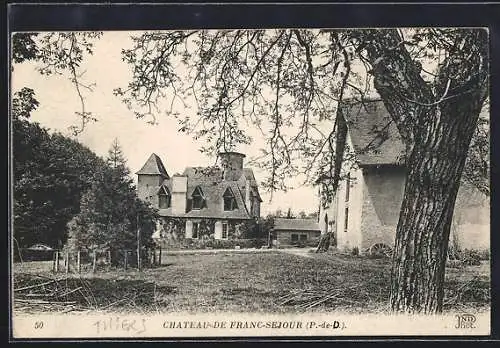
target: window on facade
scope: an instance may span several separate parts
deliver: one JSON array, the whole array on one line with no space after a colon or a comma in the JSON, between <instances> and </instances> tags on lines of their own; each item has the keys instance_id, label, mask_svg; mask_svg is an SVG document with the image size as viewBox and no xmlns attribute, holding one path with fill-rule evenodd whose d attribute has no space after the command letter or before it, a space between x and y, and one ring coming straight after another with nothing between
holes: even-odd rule
<instances>
[{"instance_id":1,"label":"window on facade","mask_svg":"<svg viewBox=\"0 0 500 348\"><path fill-rule=\"evenodd\" d=\"M204 202L205 199L202 191L200 187L197 187L194 191L192 195L192 208L197 210L202 209Z\"/></svg>"},{"instance_id":2,"label":"window on facade","mask_svg":"<svg viewBox=\"0 0 500 348\"><path fill-rule=\"evenodd\" d=\"M347 174L346 183L346 190L345 201L348 202L349 202L350 188L351 182L350 173Z\"/></svg>"},{"instance_id":3,"label":"window on facade","mask_svg":"<svg viewBox=\"0 0 500 348\"><path fill-rule=\"evenodd\" d=\"M230 211L238 208L237 205L235 197L231 189L229 188L227 188L223 195L224 203L224 211Z\"/></svg>"},{"instance_id":4,"label":"window on facade","mask_svg":"<svg viewBox=\"0 0 500 348\"><path fill-rule=\"evenodd\" d=\"M307 239L307 235L305 234L301 234L300 237L300 241L306 241Z\"/></svg>"},{"instance_id":5,"label":"window on facade","mask_svg":"<svg viewBox=\"0 0 500 348\"><path fill-rule=\"evenodd\" d=\"M194 239L198 239L199 235L199 223L197 222L193 222L192 234L192 238Z\"/></svg>"},{"instance_id":6,"label":"window on facade","mask_svg":"<svg viewBox=\"0 0 500 348\"><path fill-rule=\"evenodd\" d=\"M347 232L348 230L348 226L349 210L347 206L345 209L345 219L344 228L344 232Z\"/></svg>"},{"instance_id":7,"label":"window on facade","mask_svg":"<svg viewBox=\"0 0 500 348\"><path fill-rule=\"evenodd\" d=\"M171 201L171 197L169 192L167 188L163 186L162 186L158 194L159 202L159 209L165 209L170 207Z\"/></svg>"},{"instance_id":8,"label":"window on facade","mask_svg":"<svg viewBox=\"0 0 500 348\"><path fill-rule=\"evenodd\" d=\"M228 239L228 225L227 223L223 223L222 226L222 233L221 238L224 239Z\"/></svg>"},{"instance_id":9,"label":"window on facade","mask_svg":"<svg viewBox=\"0 0 500 348\"><path fill-rule=\"evenodd\" d=\"M298 234L291 234L291 241L294 242L298 241Z\"/></svg>"}]
</instances>

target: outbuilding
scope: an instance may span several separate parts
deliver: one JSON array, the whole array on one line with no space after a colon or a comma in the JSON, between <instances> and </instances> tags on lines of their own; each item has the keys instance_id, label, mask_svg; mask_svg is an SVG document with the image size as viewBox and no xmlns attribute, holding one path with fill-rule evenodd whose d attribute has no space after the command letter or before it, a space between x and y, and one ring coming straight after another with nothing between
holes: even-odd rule
<instances>
[{"instance_id":1,"label":"outbuilding","mask_svg":"<svg viewBox=\"0 0 500 348\"><path fill-rule=\"evenodd\" d=\"M318 222L314 219L277 218L274 223L273 234L273 244L279 247L295 246L302 245L310 245L312 246L318 243L321 233Z\"/></svg>"}]
</instances>

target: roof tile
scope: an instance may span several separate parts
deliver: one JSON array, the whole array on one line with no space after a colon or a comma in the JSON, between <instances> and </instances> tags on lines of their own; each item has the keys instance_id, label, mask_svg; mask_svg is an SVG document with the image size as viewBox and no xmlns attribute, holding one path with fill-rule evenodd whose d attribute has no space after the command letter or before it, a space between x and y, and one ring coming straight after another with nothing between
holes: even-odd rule
<instances>
[{"instance_id":1,"label":"roof tile","mask_svg":"<svg viewBox=\"0 0 500 348\"><path fill-rule=\"evenodd\" d=\"M296 219L280 218L276 218L274 222L274 230L289 230L316 231L320 231L318 222L314 219Z\"/></svg>"},{"instance_id":2,"label":"roof tile","mask_svg":"<svg viewBox=\"0 0 500 348\"><path fill-rule=\"evenodd\" d=\"M160 175L166 178L170 178L159 156L154 153L151 155L143 166L136 174L149 175Z\"/></svg>"},{"instance_id":3,"label":"roof tile","mask_svg":"<svg viewBox=\"0 0 500 348\"><path fill-rule=\"evenodd\" d=\"M381 165L386 164L399 165L403 157L405 149L404 143L396 126L390 116L382 101L378 100L367 100L362 102L345 102L342 106L342 114L345 118L348 126L349 133L354 149L356 156L361 166L366 165Z\"/></svg>"},{"instance_id":4,"label":"roof tile","mask_svg":"<svg viewBox=\"0 0 500 348\"><path fill-rule=\"evenodd\" d=\"M217 167L187 167L182 174L188 176L186 198L187 196L187 212L182 215L177 215L173 214L171 208L159 210L160 216L170 216L200 218L248 219L251 218L245 204L245 181L249 178L253 178L250 182L251 188L255 195L260 199L258 191L258 187L251 169L246 168L241 171L237 178L243 180L223 180L223 173L221 169ZM199 186L204 194L206 203L204 207L199 210L191 209L191 197L194 191ZM235 197L238 208L231 211L224 211L223 202L223 194L228 187L230 187ZM171 188L171 179L166 179L163 183L166 187Z\"/></svg>"}]
</instances>

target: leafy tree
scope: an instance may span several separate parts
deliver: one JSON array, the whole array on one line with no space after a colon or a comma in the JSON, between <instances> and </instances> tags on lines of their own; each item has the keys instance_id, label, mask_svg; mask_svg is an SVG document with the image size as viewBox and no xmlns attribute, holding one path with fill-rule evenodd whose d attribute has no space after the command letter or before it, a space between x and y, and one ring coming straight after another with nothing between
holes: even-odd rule
<instances>
[{"instance_id":1,"label":"leafy tree","mask_svg":"<svg viewBox=\"0 0 500 348\"><path fill-rule=\"evenodd\" d=\"M477 128L479 114L488 94L488 32L483 29L426 28L404 30L248 30L147 32L133 38L134 46L123 51L123 59L130 64L133 75L127 87L115 91L138 117L155 117L163 105L171 105L176 101L197 103L198 113L194 119L180 117L172 107L166 109L180 121L181 131L189 132L206 143L201 150L211 154L252 142L242 128L243 120L255 125L266 136L268 148L263 150L259 162L270 174L264 185L271 190L287 188L286 179L294 174L315 172L317 177L329 178L324 191L334 193L341 178L340 163L348 158L345 142L347 127L342 117L337 117L348 97L362 102L369 96L376 96L382 99L406 146L405 156L401 160L409 168L397 231L392 272L391 308L396 311L433 313L442 311L445 261L454 204L472 136ZM325 133L317 126L322 122L331 122L330 132ZM180 66L188 72L179 77L176 66Z\"/></svg>"},{"instance_id":2,"label":"leafy tree","mask_svg":"<svg viewBox=\"0 0 500 348\"><path fill-rule=\"evenodd\" d=\"M146 246L152 244L152 235L155 230L157 217L156 211L138 198L132 179L128 176L129 172L119 144L115 139L113 143L106 161L108 165L102 168L96 175L89 191L82 197L80 205L80 213L73 218L68 225L69 231L68 248L75 250L134 250L137 246L137 228L141 229L141 245Z\"/></svg>"},{"instance_id":3,"label":"leafy tree","mask_svg":"<svg viewBox=\"0 0 500 348\"><path fill-rule=\"evenodd\" d=\"M101 160L87 148L75 141L58 134L49 134L47 130L34 123L29 122L30 115L39 106L34 90L26 86L12 95L12 106L11 111L13 135L12 140L13 148L14 190L14 235L20 246L25 247L36 242L42 242L54 246L60 246L66 241L66 224L72 216L78 212L81 195L89 187L94 170L103 164ZM82 130L85 124L93 118L89 112L85 111L84 99L82 89L92 89L82 81L83 74L79 67L85 56L92 53L92 41L100 37L101 33L15 33L12 37L12 63L19 63L33 61L38 63L38 71L45 75L67 73L80 98L82 110L77 112L83 122L81 127L73 127L75 134Z\"/></svg>"},{"instance_id":4,"label":"leafy tree","mask_svg":"<svg viewBox=\"0 0 500 348\"><path fill-rule=\"evenodd\" d=\"M296 217L292 214L291 209L290 207L287 212L286 218L288 219L292 219Z\"/></svg>"},{"instance_id":5,"label":"leafy tree","mask_svg":"<svg viewBox=\"0 0 500 348\"><path fill-rule=\"evenodd\" d=\"M79 210L79 202L82 195L90 186L95 169L105 165L103 161L90 150L79 143L57 133L52 134L38 124L29 121L30 114L38 105L32 89L25 88L13 95L12 122L13 134L12 138L13 150L13 190L14 236L21 247L26 247L36 243L45 243L54 247L60 247L66 240L66 224Z\"/></svg>"},{"instance_id":6,"label":"leafy tree","mask_svg":"<svg viewBox=\"0 0 500 348\"><path fill-rule=\"evenodd\" d=\"M13 95L12 112L14 135L14 211L15 229L14 234L20 241L21 246L26 246L35 242L43 242L55 246L66 242L66 225L70 226L73 236L70 244L78 240L83 244L87 241L78 230L78 219L74 219L68 224L71 218L80 211L80 199L85 210L99 198L95 182L96 177L104 186L113 184L116 189L128 190L128 216L115 224L104 224L97 220L87 225L94 235L100 233L105 226L110 236L120 235L121 231L136 231L138 217L143 230L144 244L149 243L149 236L154 227L155 212L135 197L131 179L120 181L120 174L125 176L129 173L119 146L115 143L106 162L110 168L98 157L82 145L59 134L51 135L37 124L28 123L29 114L36 109L38 103L31 88L25 87ZM61 33L54 32L50 33L17 33L12 36L12 59L14 63L34 61L40 74L47 75L67 75L74 86L80 100L81 110L75 113L81 118L81 125L71 127L75 135L80 133L88 122L96 120L86 109L84 91L92 91L93 85L84 82L80 66L85 57L93 53L93 41L99 38L102 33L96 32L81 32ZM104 177L110 180L103 181ZM81 197L90 188L92 189Z\"/></svg>"}]
</instances>

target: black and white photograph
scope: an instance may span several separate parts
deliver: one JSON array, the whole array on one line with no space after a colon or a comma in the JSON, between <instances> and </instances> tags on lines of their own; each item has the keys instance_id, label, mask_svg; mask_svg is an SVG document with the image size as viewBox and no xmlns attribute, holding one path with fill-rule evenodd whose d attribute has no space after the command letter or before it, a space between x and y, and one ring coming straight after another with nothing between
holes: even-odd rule
<instances>
[{"instance_id":1,"label":"black and white photograph","mask_svg":"<svg viewBox=\"0 0 500 348\"><path fill-rule=\"evenodd\" d=\"M193 337L220 337L490 335L490 87L489 31L487 27L433 27L373 28L298 28L63 31L18 31L10 34L11 224L10 241L12 338Z\"/></svg>"}]
</instances>

